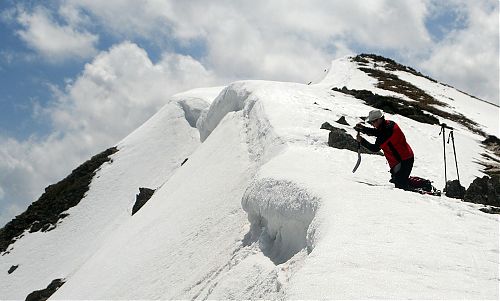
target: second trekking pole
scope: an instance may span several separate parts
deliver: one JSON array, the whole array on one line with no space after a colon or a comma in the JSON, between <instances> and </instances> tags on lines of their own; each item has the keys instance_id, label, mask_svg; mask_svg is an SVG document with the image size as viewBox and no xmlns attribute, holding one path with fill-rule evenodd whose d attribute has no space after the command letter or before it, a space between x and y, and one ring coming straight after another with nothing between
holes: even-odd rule
<instances>
[{"instance_id":1,"label":"second trekking pole","mask_svg":"<svg viewBox=\"0 0 500 301\"><path fill-rule=\"evenodd\" d=\"M457 172L457 176L459 184L460 184L460 180L459 175L458 165L456 153L455 144L454 140L453 129L451 129L448 139L448 142L446 143L449 143L451 137L453 148L454 156L456 167Z\"/></svg>"},{"instance_id":2,"label":"second trekking pole","mask_svg":"<svg viewBox=\"0 0 500 301\"><path fill-rule=\"evenodd\" d=\"M446 188L447 179L446 162L446 157L445 140L446 142L445 133L445 128L447 127L445 123L441 124L441 128L440 135L442 135L443 139L443 147L444 165L444 170L445 182L445 186Z\"/></svg>"}]
</instances>

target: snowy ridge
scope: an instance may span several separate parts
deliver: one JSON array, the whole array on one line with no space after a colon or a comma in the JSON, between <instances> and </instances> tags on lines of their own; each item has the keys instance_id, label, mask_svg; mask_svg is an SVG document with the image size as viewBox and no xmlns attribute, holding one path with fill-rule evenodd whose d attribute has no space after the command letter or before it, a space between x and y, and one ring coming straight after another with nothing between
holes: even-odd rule
<instances>
[{"instance_id":1,"label":"snowy ridge","mask_svg":"<svg viewBox=\"0 0 500 301\"><path fill-rule=\"evenodd\" d=\"M197 122L197 127L200 132L200 138L203 142L217 126L225 115L230 112L243 110L246 106L246 112L250 111L253 104L253 101L247 101L250 92L245 89L245 85L244 81L239 83L234 83L224 89L218 97L214 101L210 109L203 112Z\"/></svg>"},{"instance_id":2,"label":"snowy ridge","mask_svg":"<svg viewBox=\"0 0 500 301\"><path fill-rule=\"evenodd\" d=\"M119 151L111 157L113 162L104 164L94 178L85 197L78 206L68 210L69 216L52 231L44 233L38 232L26 235L11 246L9 255L0 256L0 270L7 270L13 265L19 265L18 269L11 275L0 273L0 299L23 299L32 291L44 288L55 278L68 278L112 236L117 227L130 218L135 195L140 187L156 188L165 182L200 143L197 130L190 127L178 102L175 100L168 103L154 116L117 145Z\"/></svg>"},{"instance_id":3,"label":"snowy ridge","mask_svg":"<svg viewBox=\"0 0 500 301\"><path fill-rule=\"evenodd\" d=\"M334 124L354 136L353 125L372 108L352 96L329 90L339 80L343 86L375 90L373 78L357 69L357 65L342 59L343 69L332 69L323 83L315 85L262 81L241 81L222 87L179 94L145 124L122 141L112 163L102 168L94 181L87 197L55 231L29 234L15 243L11 253L0 257L0 269L7 270L11 265L21 264L12 275L0 274L0 299L22 299L31 291L45 287L53 278L65 278L66 282L51 298L58 299L363 299L373 298L462 299L498 299L498 217L476 210L479 206L444 197L438 198L398 190L389 185L386 161L380 156L365 155L356 174L350 172L357 156L355 152L327 147L328 132L320 129L321 123L344 116L350 126ZM441 138L437 126L420 123L402 116L387 114L387 118L396 121L404 131L416 155L414 173L434 179L436 184L443 183ZM476 162L482 149L477 135L463 128L456 135L464 186L483 173ZM131 218L129 211L138 186L158 188L146 205ZM488 125L497 116L478 109Z\"/></svg>"}]
</instances>

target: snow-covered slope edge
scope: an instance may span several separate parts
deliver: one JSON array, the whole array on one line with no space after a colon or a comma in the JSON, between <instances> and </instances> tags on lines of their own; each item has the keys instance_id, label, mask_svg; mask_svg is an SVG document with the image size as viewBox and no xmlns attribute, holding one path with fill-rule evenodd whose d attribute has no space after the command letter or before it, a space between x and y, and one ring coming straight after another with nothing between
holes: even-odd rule
<instances>
[{"instance_id":1,"label":"snow-covered slope edge","mask_svg":"<svg viewBox=\"0 0 500 301\"><path fill-rule=\"evenodd\" d=\"M208 131L206 140L190 157L189 161L164 184L135 218L123 224L115 233L52 298L57 299L113 299L128 298L164 299L339 298L496 298L498 293L498 227L496 217L480 212L472 205L449 199L424 196L384 186L387 180L385 162L379 156L365 156L357 174L351 174L355 153L327 147L325 134L318 126L324 121L344 116L353 125L361 113L372 109L352 97L320 87L286 83L250 81L234 83L211 106L197 126ZM439 177L440 171L435 154L440 148L439 137L432 125L421 125L413 120L388 114L410 133L408 138L419 154L419 163L414 170ZM480 173L479 166L473 162L478 143L468 135L460 140L472 150L463 155L472 173ZM465 181L471 181L474 175L467 175ZM338 125L354 134L350 127Z\"/></svg>"},{"instance_id":2,"label":"snow-covered slope edge","mask_svg":"<svg viewBox=\"0 0 500 301\"><path fill-rule=\"evenodd\" d=\"M9 253L0 257L0 291L0 299L24 299L30 292L44 288L54 279L62 278L70 279L83 263L97 251L121 223L131 219L131 209L139 187L157 188L170 177L181 164L200 144L198 131L189 124L189 118L208 106L222 88L218 88L195 90L172 97L166 105L154 116L117 145L119 151L111 157L112 162L102 166L93 179L88 191L79 204L66 212L68 216L51 232L37 232L27 234L10 246ZM19 266L11 275L6 272L14 265ZM193 112L190 117L186 112Z\"/></svg>"}]
</instances>

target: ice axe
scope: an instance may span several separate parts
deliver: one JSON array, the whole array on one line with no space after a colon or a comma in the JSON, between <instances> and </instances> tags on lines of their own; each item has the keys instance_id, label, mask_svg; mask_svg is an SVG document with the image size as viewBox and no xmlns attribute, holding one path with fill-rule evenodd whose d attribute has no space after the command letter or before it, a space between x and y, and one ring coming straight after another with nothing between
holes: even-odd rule
<instances>
[{"instance_id":1,"label":"ice axe","mask_svg":"<svg viewBox=\"0 0 500 301\"><path fill-rule=\"evenodd\" d=\"M356 164L353 169L352 172L353 173L355 173L359 166L361 162L361 158L360 151L361 145L359 141L357 142L358 146L357 144L357 150L358 156ZM359 135L360 131L358 129L357 131L357 135Z\"/></svg>"}]
</instances>

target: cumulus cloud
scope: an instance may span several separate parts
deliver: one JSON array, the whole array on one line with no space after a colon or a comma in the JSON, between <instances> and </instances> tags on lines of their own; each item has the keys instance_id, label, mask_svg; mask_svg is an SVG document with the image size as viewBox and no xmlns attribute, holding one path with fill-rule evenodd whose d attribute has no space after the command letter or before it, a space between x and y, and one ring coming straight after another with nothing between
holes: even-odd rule
<instances>
[{"instance_id":1,"label":"cumulus cloud","mask_svg":"<svg viewBox=\"0 0 500 301\"><path fill-rule=\"evenodd\" d=\"M172 43L188 48L194 45L202 45L201 59L217 76L232 79L252 78L306 82L320 80L324 69L334 57L354 52L353 45L362 45L369 48L382 50L393 49L404 51L414 51L427 48L431 40L423 22L423 17L426 13L426 6L421 2L397 2L386 0L360 1L254 1L250 2L206 1L146 1L139 4L135 1L95 1L73 0L66 3L74 10L86 11L111 34L133 38L140 36L155 41L168 40Z\"/></svg>"},{"instance_id":2,"label":"cumulus cloud","mask_svg":"<svg viewBox=\"0 0 500 301\"><path fill-rule=\"evenodd\" d=\"M152 63L145 51L134 43L124 42L100 54L90 63L86 65L81 75L65 87L54 91L54 101L39 110L39 114L47 116L52 123L54 130L48 137L40 138L33 137L26 141L18 141L12 138L0 137L0 191L4 191L0 198L0 211L12 213L25 208L42 193L44 187L63 178L74 168L93 155L115 144L144 122L164 105L172 94L196 87L214 85L213 75L204 68L202 64L190 57L166 52L158 63ZM7 222L12 215L5 213L0 218L0 224Z\"/></svg>"},{"instance_id":3,"label":"cumulus cloud","mask_svg":"<svg viewBox=\"0 0 500 301\"><path fill-rule=\"evenodd\" d=\"M291 1L287 0L240 2L194 0L190 1L134 1L112 0L106 1L68 0L61 4L58 11L60 17L66 21L67 26L58 26L42 8L31 14L24 14L21 19L27 28L22 32L28 41L36 41L34 33L48 27L69 33L79 41L87 41L87 47L69 47L92 53L92 36L82 28L99 26L99 30L117 38L143 39L162 48L174 51L179 47L196 51L199 58L218 77L230 80L251 78L306 82L320 80L324 69L333 58L359 51L396 54L396 58L470 93L492 100L498 99L498 73L494 69L498 60L498 4L488 0L469 1L463 0L438 1L434 0L406 1L375 0L371 1L356 0L350 1ZM425 23L434 14L445 14L452 10L457 16L456 22L467 22L451 30L443 30L443 40L433 40ZM32 46L40 51L51 48L42 44L59 45L39 42L40 46ZM35 21L28 20L37 20L43 26L27 26Z\"/></svg>"},{"instance_id":4,"label":"cumulus cloud","mask_svg":"<svg viewBox=\"0 0 500 301\"><path fill-rule=\"evenodd\" d=\"M54 20L46 9L39 7L32 12L24 11L21 10L16 20L21 24L23 28L17 32L20 38L31 48L44 57L53 62L58 62L70 58L86 58L91 57L98 52L95 46L98 41L98 36L85 31L80 31L68 25L60 25Z\"/></svg>"},{"instance_id":5,"label":"cumulus cloud","mask_svg":"<svg viewBox=\"0 0 500 301\"><path fill-rule=\"evenodd\" d=\"M455 1L450 4L464 20L465 24L461 28L449 32L445 39L439 42L431 49L429 57L419 64L431 73L441 80L453 85L456 87L493 103L499 104L499 17L498 5L492 5L491 1L478 1L473 2L467 1Z\"/></svg>"}]
</instances>

